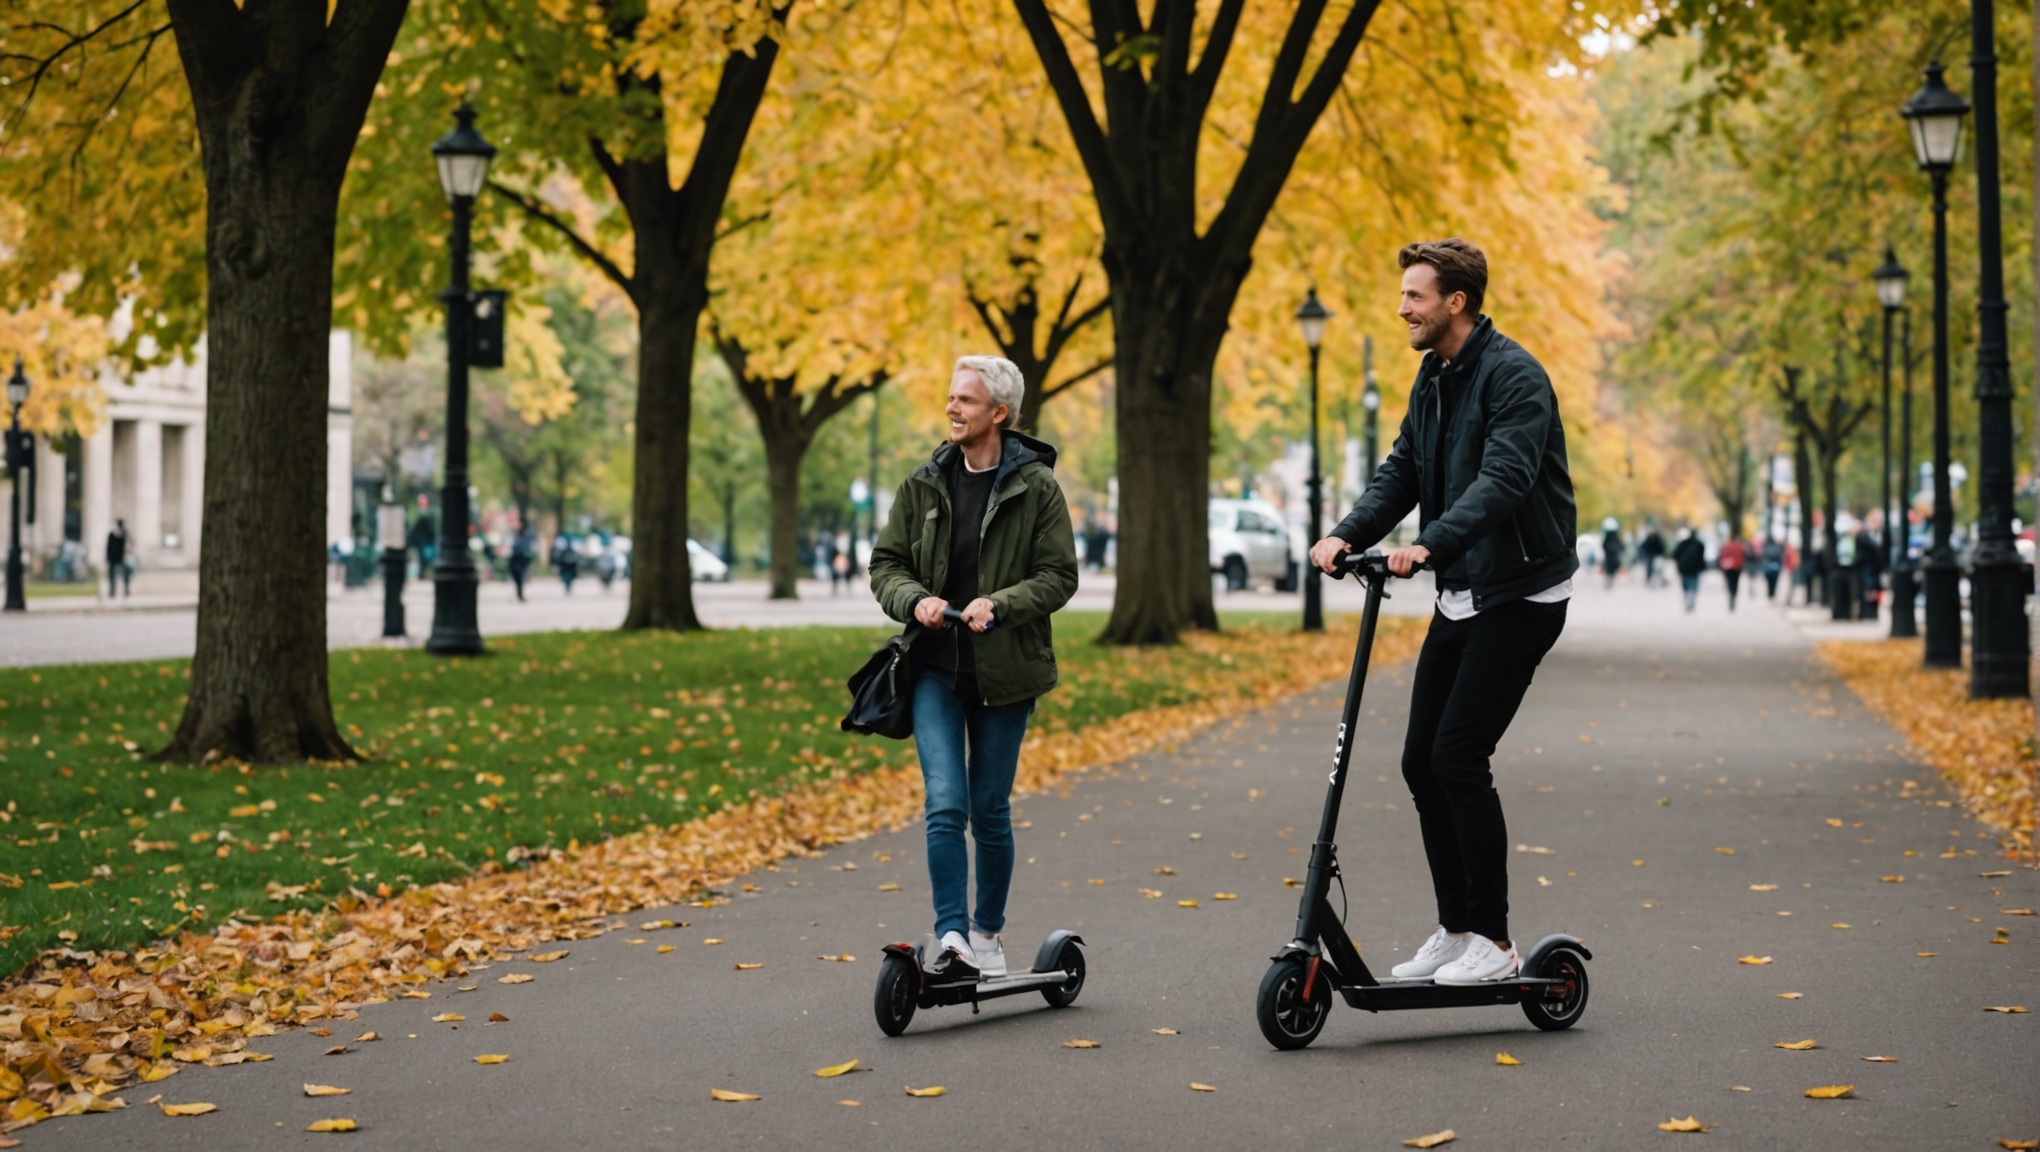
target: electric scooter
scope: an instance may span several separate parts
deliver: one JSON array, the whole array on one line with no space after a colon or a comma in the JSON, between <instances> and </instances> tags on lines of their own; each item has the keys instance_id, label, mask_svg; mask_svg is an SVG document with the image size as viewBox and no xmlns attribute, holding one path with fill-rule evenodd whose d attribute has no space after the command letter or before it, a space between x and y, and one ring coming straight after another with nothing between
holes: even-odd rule
<instances>
[{"instance_id":1,"label":"electric scooter","mask_svg":"<svg viewBox=\"0 0 2040 1152\"><path fill-rule=\"evenodd\" d=\"M917 944L891 943L883 946L884 955L874 997L874 1011L879 1027L887 1036L900 1036L907 1028L917 1010L968 1003L977 1015L982 1001L1038 990L1051 1007L1064 1008L1075 1001L1084 984L1086 969L1081 937L1069 930L1055 930L1041 943L1030 970L987 979L976 973L961 979L930 971L928 965L941 955L941 944L933 933L925 934ZM961 613L953 607L944 611L947 622L961 624Z\"/></svg>"},{"instance_id":2,"label":"electric scooter","mask_svg":"<svg viewBox=\"0 0 2040 1152\"><path fill-rule=\"evenodd\" d=\"M1336 879L1345 893L1334 837L1380 606L1390 574L1382 552L1342 555L1334 576L1354 575L1365 583L1367 597L1336 743L1320 829L1312 847L1294 938L1279 951L1261 982L1257 1000L1257 1019L1264 1036L1276 1049L1291 1050L1308 1047L1324 1027L1335 993L1353 1007L1371 1012L1517 1003L1535 1027L1548 1032L1568 1028L1580 1019L1588 1000L1587 947L1569 935L1547 935L1525 956L1518 977L1473 985L1441 985L1428 978L1376 978L1366 966L1340 915L1329 904L1330 884Z\"/></svg>"}]
</instances>

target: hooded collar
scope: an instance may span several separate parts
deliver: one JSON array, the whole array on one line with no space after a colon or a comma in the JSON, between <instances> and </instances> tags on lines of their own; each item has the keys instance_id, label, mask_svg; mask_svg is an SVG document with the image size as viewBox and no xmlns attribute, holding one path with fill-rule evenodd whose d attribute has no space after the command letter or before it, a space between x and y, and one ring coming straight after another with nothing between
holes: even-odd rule
<instances>
[{"instance_id":1,"label":"hooded collar","mask_svg":"<svg viewBox=\"0 0 2040 1152\"><path fill-rule=\"evenodd\" d=\"M1469 379L1477 366L1494 331L1491 319L1483 313L1460 349L1458 357L1447 365L1435 350L1426 353L1425 367L1428 374L1438 376L1441 380L1458 381Z\"/></svg>"},{"instance_id":2,"label":"hooded collar","mask_svg":"<svg viewBox=\"0 0 2040 1152\"><path fill-rule=\"evenodd\" d=\"M994 490L1003 483L1005 477L1030 463L1038 462L1052 470L1059 456L1056 447L1044 441L1012 429L1001 429L1002 454L994 484ZM929 460L916 470L917 475L924 473L935 482L941 484L944 470L961 455L961 449L952 441L944 440L933 452Z\"/></svg>"}]
</instances>

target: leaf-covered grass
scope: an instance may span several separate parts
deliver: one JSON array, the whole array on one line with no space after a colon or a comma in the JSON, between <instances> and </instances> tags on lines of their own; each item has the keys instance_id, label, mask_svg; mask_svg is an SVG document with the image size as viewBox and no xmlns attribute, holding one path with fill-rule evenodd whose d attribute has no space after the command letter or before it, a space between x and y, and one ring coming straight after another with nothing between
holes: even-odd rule
<instances>
[{"instance_id":1,"label":"leaf-covered grass","mask_svg":"<svg viewBox=\"0 0 2040 1152\"><path fill-rule=\"evenodd\" d=\"M340 723L368 761L334 767L158 764L143 755L166 742L184 701L185 661L65 666L0 671L0 974L16 972L45 947L129 948L186 927L324 901L354 888L369 892L452 878L484 864L653 825L671 825L843 770L858 772L912 753L908 744L842 734L835 725L848 699L842 682L888 633L870 628L814 628L689 634L555 633L495 639L488 659L451 661L413 651L349 650L331 656L332 694ZM1251 668L1234 667L1236 646L1127 651L1088 643L1104 619L1074 613L1057 618L1063 686L1043 700L1033 725L1044 732L1075 730L1145 708L1190 702ZM1229 628L1292 628L1288 616L1230 618Z\"/></svg>"}]
</instances>

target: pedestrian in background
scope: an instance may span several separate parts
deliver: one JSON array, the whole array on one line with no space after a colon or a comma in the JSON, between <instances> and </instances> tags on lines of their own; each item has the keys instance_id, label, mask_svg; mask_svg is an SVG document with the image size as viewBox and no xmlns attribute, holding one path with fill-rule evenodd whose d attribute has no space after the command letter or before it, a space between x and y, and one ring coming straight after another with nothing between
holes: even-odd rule
<instances>
[{"instance_id":1,"label":"pedestrian in background","mask_svg":"<svg viewBox=\"0 0 2040 1152\"><path fill-rule=\"evenodd\" d=\"M106 566L109 584L108 589L109 599L119 596L125 586L127 594L131 597L131 573L127 558L130 538L123 519L117 519L115 527L107 536L105 547Z\"/></svg>"},{"instance_id":2,"label":"pedestrian in background","mask_svg":"<svg viewBox=\"0 0 2040 1152\"><path fill-rule=\"evenodd\" d=\"M1858 530L1855 554L1860 609L1857 618L1864 620L1877 620L1881 597L1883 577L1886 566L1886 548L1881 511L1872 510Z\"/></svg>"},{"instance_id":3,"label":"pedestrian in background","mask_svg":"<svg viewBox=\"0 0 2040 1152\"><path fill-rule=\"evenodd\" d=\"M1639 545L1638 555L1643 564L1646 588L1661 586L1662 577L1658 570L1659 563L1665 557L1666 549L1663 538L1654 522L1648 522L1646 535Z\"/></svg>"},{"instance_id":4,"label":"pedestrian in background","mask_svg":"<svg viewBox=\"0 0 2040 1152\"><path fill-rule=\"evenodd\" d=\"M1748 547L1738 538L1732 535L1721 545L1717 555L1717 566L1723 575L1728 594L1729 610L1732 614L1735 610L1740 580L1748 559Z\"/></svg>"},{"instance_id":5,"label":"pedestrian in background","mask_svg":"<svg viewBox=\"0 0 2040 1152\"><path fill-rule=\"evenodd\" d=\"M1706 567L1705 546L1691 528L1681 528L1679 539L1672 549L1672 559L1680 577L1685 609L1688 614L1695 612L1701 576Z\"/></svg>"},{"instance_id":6,"label":"pedestrian in background","mask_svg":"<svg viewBox=\"0 0 2040 1152\"><path fill-rule=\"evenodd\" d=\"M554 537L551 555L551 562L562 583L565 594L570 596L573 584L579 573L580 557L570 537L565 533L560 533Z\"/></svg>"},{"instance_id":7,"label":"pedestrian in background","mask_svg":"<svg viewBox=\"0 0 2040 1152\"><path fill-rule=\"evenodd\" d=\"M1624 547L1619 528L1619 522L1613 517L1607 517L1603 523L1601 566L1605 577L1605 587L1612 589L1623 563Z\"/></svg>"},{"instance_id":8,"label":"pedestrian in background","mask_svg":"<svg viewBox=\"0 0 2040 1152\"><path fill-rule=\"evenodd\" d=\"M1761 547L1761 566L1766 585L1766 600L1775 600L1777 585L1783 568L1786 555L1785 546L1774 536L1767 534Z\"/></svg>"},{"instance_id":9,"label":"pedestrian in background","mask_svg":"<svg viewBox=\"0 0 2040 1152\"><path fill-rule=\"evenodd\" d=\"M521 526L511 541L508 563L509 572L515 587L516 597L519 602L525 602L525 582L535 558L535 541L528 527Z\"/></svg>"}]
</instances>

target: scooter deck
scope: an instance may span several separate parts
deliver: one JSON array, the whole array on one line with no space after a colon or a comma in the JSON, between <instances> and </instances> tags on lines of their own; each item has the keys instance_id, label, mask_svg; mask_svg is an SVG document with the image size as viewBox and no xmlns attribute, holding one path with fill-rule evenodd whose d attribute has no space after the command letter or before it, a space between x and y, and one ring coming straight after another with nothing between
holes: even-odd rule
<instances>
[{"instance_id":1,"label":"scooter deck","mask_svg":"<svg viewBox=\"0 0 2040 1152\"><path fill-rule=\"evenodd\" d=\"M1543 999L1564 987L1564 981L1532 977L1518 977L1504 981L1495 981L1472 985L1441 985L1428 978L1393 979L1370 985L1343 985L1338 990L1351 1007L1373 1012L1522 1003L1527 1000Z\"/></svg>"},{"instance_id":2,"label":"scooter deck","mask_svg":"<svg viewBox=\"0 0 2040 1152\"><path fill-rule=\"evenodd\" d=\"M883 952L912 961L923 977L915 999L919 1008L970 1004L1059 986L1071 978L1070 972L1061 967L1037 968L996 977L979 977L976 981L944 983L926 968L925 958L938 946L932 934L916 944L895 943L886 945ZM1035 959L1038 966L1045 957L1059 955L1063 940L1078 938L1065 930L1050 935Z\"/></svg>"}]
</instances>

